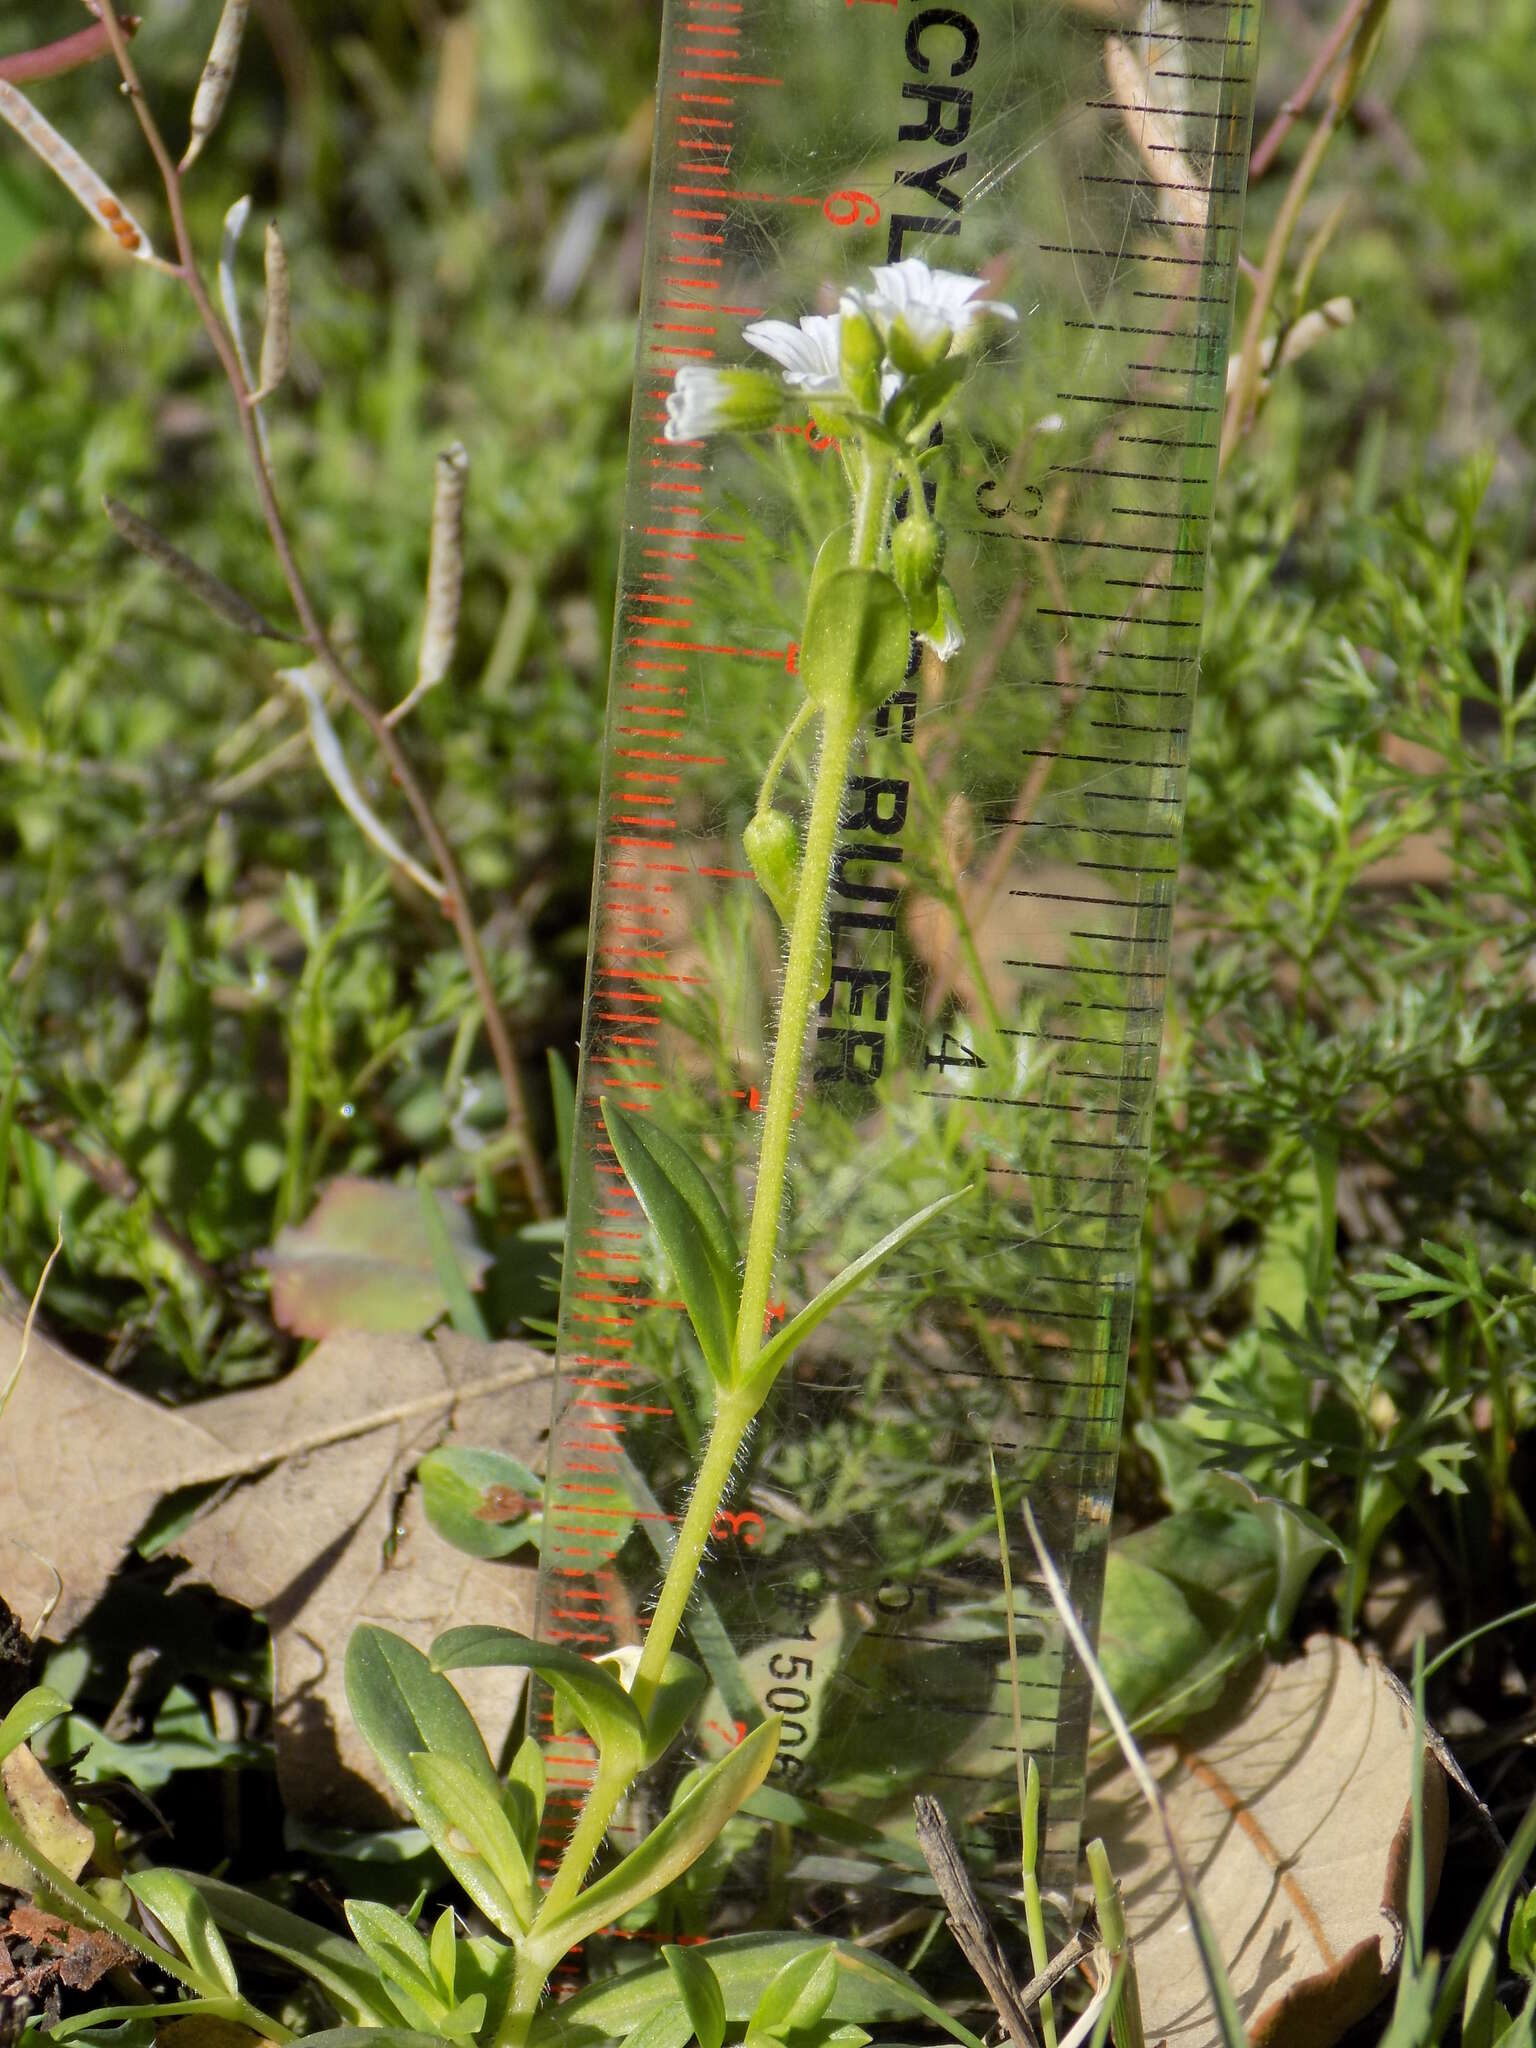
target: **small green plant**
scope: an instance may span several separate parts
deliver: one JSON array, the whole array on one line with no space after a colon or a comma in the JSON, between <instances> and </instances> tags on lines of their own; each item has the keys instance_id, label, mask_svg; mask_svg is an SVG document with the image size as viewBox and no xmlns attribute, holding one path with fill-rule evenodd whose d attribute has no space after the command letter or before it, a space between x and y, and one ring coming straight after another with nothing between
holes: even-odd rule
<instances>
[{"instance_id":1,"label":"small green plant","mask_svg":"<svg viewBox=\"0 0 1536 2048\"><path fill-rule=\"evenodd\" d=\"M102 1925L189 1991L174 2009L241 2020L280 2041L288 2031L242 1997L220 1929L276 1950L318 1982L342 2021L510 2048L535 2039L551 1973L584 1940L659 1894L701 1857L768 1774L780 1722L766 1719L715 1762L685 1777L669 1810L631 1851L594 1876L611 1824L641 1775L666 1757L705 1690L705 1674L675 1648L708 1541L748 1432L782 1371L808 1336L896 1250L964 1195L964 1188L920 1209L852 1262L771 1336L766 1319L785 1200L789 1143L821 964L838 814L861 724L902 683L915 635L948 655L963 633L946 581L931 446L945 403L977 361L966 345L987 318L1013 319L1012 309L979 300L980 281L910 260L875 270L872 287L848 292L838 315L755 323L745 335L781 372L684 369L667 407L669 439L771 427L802 406L839 441L851 517L824 538L810 581L799 650L804 699L772 755L745 840L754 871L789 936L747 1241L739 1247L706 1168L668 1133L605 1103L607 1134L672 1268L712 1384L713 1415L644 1647L634 1660L589 1660L494 1625L451 1630L425 1654L381 1627L359 1628L346 1651L349 1705L393 1789L495 1937L462 1940L450 1909L423 1935L411 1915L356 1900L346 1907L352 1946L221 1885L158 1870L133 1877L128 1889L166 1937L153 1941L52 1864L6 1811L0 1830L65 1906ZM820 1940L748 1945L742 1967L666 1952L667 2015L682 2007L703 2048L719 2048L726 2026L744 2022L749 2041L857 2048L868 2036L844 2020L890 2001L943 2018L899 1973ZM546 1887L537 1881L547 1759L529 1736L503 1780L449 1674L486 1665L520 1667L552 1688L563 1728L579 1728L596 1750L595 1780ZM200 149L222 102L206 80L228 74L244 9L228 6L193 117L193 147L175 169L144 110L120 28L104 29L167 177L185 282L216 326L186 246L178 178ZM287 354L286 262L268 237L268 324L258 389L232 373L263 504L272 502L257 406L281 378ZM313 745L339 797L395 864L413 872L355 793L308 671L297 671ZM821 740L804 833L773 802L792 740L814 722ZM280 1208L286 1216L303 1203L307 1118L302 1097L291 1108ZM65 1708L42 1690L29 1694L4 1725L14 1747ZM324 635L289 578L320 672L334 669ZM296 1088L307 1086L316 1055L301 1002ZM194 584L199 576L141 533L134 543ZM634 1999L611 2031L631 2035L643 2020ZM426 689L443 668L441 645L422 658ZM68 2034L121 2017L114 2009L69 2024ZM237 330L219 331L231 355L244 357Z\"/></svg>"}]
</instances>

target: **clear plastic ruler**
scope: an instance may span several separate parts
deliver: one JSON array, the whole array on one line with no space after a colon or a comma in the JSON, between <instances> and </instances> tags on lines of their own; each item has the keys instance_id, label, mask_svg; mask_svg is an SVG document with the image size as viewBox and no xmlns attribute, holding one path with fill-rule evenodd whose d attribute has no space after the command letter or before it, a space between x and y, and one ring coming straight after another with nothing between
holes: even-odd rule
<instances>
[{"instance_id":1,"label":"clear plastic ruler","mask_svg":"<svg viewBox=\"0 0 1536 2048\"><path fill-rule=\"evenodd\" d=\"M1089 1693L1042 1589L1017 1510L1026 1497L1084 1615L1097 1613L1121 1420L1249 136L1257 26L1255 0L842 0L666 0L640 348L608 723L547 1513L540 1632L593 1655L640 1639L710 1410L710 1387L665 1262L606 1140L600 1097L657 1123L703 1159L739 1223L750 1199L783 941L741 846L763 771L801 699L796 643L815 544L848 513L834 438L811 421L771 434L668 442L664 405L679 366L752 363L744 325L836 310L841 292L904 258L977 277L1020 318L986 328L983 358L946 408L931 477L966 644L945 661L922 647L864 726L841 813L826 971L805 1065L773 1301L790 1311L918 1206L970 1181L976 1190L823 1326L774 1390L720 1520L687 1633L714 1682L680 1757L714 1756L767 1711L785 1716L780 1757L762 1798L711 1863L706 1931L799 1921L838 1929L899 1911L917 1870L909 1813L918 1788L941 1796L983 1883L1017 1884L1017 1733L1043 1775L1042 1881L1064 1894L1076 1872ZM581 1802L591 1759L553 1731L557 1756L546 1860ZM1017 1665L1011 1673L989 1453L1008 1503ZM796 744L778 798L792 812L812 763Z\"/></svg>"}]
</instances>

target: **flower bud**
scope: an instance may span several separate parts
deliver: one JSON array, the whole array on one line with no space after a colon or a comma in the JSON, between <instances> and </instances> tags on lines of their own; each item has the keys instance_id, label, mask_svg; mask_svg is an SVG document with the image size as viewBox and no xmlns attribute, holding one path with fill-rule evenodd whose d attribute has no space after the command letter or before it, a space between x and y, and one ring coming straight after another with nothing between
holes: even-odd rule
<instances>
[{"instance_id":1,"label":"flower bud","mask_svg":"<svg viewBox=\"0 0 1536 2048\"><path fill-rule=\"evenodd\" d=\"M770 809L758 811L749 822L743 833L743 846L755 877L786 929L792 921L799 886L801 858L798 834L792 820L782 812Z\"/></svg>"},{"instance_id":2,"label":"flower bud","mask_svg":"<svg viewBox=\"0 0 1536 2048\"><path fill-rule=\"evenodd\" d=\"M754 432L775 424L785 413L784 390L773 376L753 369L726 369L689 365L678 370L666 402L667 420L664 432L668 443L687 443L723 431Z\"/></svg>"},{"instance_id":3,"label":"flower bud","mask_svg":"<svg viewBox=\"0 0 1536 2048\"><path fill-rule=\"evenodd\" d=\"M920 503L893 530L891 541L893 574L911 613L914 625L922 631L936 616L936 597L944 553L944 534Z\"/></svg>"},{"instance_id":4,"label":"flower bud","mask_svg":"<svg viewBox=\"0 0 1536 2048\"><path fill-rule=\"evenodd\" d=\"M885 350L879 332L869 315L856 306L846 304L840 317L839 366L844 390L858 408L867 413L876 413L880 410L881 372Z\"/></svg>"},{"instance_id":5,"label":"flower bud","mask_svg":"<svg viewBox=\"0 0 1536 2048\"><path fill-rule=\"evenodd\" d=\"M886 334L886 342L893 364L906 375L913 375L935 368L948 355L953 338L953 329L946 324L920 323L921 333L899 315L890 321Z\"/></svg>"}]
</instances>

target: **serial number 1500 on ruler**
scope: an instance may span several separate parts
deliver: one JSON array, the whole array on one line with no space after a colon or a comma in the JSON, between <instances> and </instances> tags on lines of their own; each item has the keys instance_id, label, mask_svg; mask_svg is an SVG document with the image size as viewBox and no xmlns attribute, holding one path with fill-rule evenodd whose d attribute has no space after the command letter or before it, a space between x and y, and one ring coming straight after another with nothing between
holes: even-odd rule
<instances>
[{"instance_id":1,"label":"serial number 1500 on ruler","mask_svg":"<svg viewBox=\"0 0 1536 2048\"><path fill-rule=\"evenodd\" d=\"M931 476L967 641L947 662L916 644L908 674L865 722L834 862L827 967L800 1100L773 1313L783 1313L927 1201L972 1182L977 1191L824 1326L773 1392L725 1512L688 1631L713 1680L686 1754L716 1755L766 1711L785 1716L778 1762L712 1892L716 1926L747 1925L758 1908L828 1919L909 1881L912 1792L942 1797L984 1882L1017 1882L1015 1698L988 1458L995 1455L1013 1530L1027 1496L1085 1614L1097 1612L1141 1220L1250 113L1255 21L1250 0L1154 0L1140 13L1032 0L667 0L638 380L609 717L544 1560L541 1632L593 1655L638 1640L709 1414L708 1383L667 1270L604 1136L599 1097L655 1120L708 1161L741 1215L749 1198L780 968L780 930L741 852L760 777L801 698L796 645L814 544L847 516L835 440L812 420L760 437L669 443L663 405L678 365L748 363L745 324L836 309L840 292L904 257L979 277L1021 317L986 332L986 360L945 413ZM1043 1774L1043 1879L1061 1888L1075 1871L1088 1698L1023 1544L1011 1547L1022 1738ZM553 1840L582 1798L587 1760L573 1738L548 1810ZM793 758L780 801L808 784L805 756Z\"/></svg>"}]
</instances>

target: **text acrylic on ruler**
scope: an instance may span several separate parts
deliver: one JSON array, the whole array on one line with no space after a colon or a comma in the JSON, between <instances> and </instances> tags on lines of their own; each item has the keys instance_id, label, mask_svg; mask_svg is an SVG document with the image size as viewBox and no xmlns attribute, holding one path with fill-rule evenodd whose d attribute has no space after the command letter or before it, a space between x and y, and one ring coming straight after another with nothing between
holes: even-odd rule
<instances>
[{"instance_id":1,"label":"text acrylic on ruler","mask_svg":"<svg viewBox=\"0 0 1536 2048\"><path fill-rule=\"evenodd\" d=\"M1017 1884L1016 1717L988 1454L995 1456L1008 1512L1021 1735L1043 1776L1043 1879L1062 1892L1075 1873L1088 1703L1021 1529L1026 1497L1086 1616L1098 1610L1136 1268L1251 106L1256 20L1248 0L1153 0L1139 14L1034 0L667 0L638 376L610 703L545 1545L541 1633L588 1654L638 1642L709 1412L708 1383L669 1274L603 1132L600 1096L659 1123L705 1161L741 1224L750 1194L782 941L741 849L762 772L802 697L795 648L814 545L847 515L836 440L811 422L759 436L668 442L664 404L679 365L751 363L744 325L836 309L841 292L902 258L978 277L1020 316L979 336L984 357L945 413L932 479L966 643L944 663L924 648L865 724L841 820L822 996L807 1059L771 1315L795 1312L825 1280L923 1204L972 1182L976 1191L822 1327L768 1401L688 1617L689 1646L713 1680L676 1767L719 1753L767 1711L786 1717L762 1821L737 1823L709 1875L710 1931L745 1925L764 1904L834 1929L909 1880L913 1791L942 1797L983 1886ZM556 1737L546 1862L580 1804L591 1763L578 1737ZM812 762L793 752L779 802L804 793Z\"/></svg>"}]
</instances>

